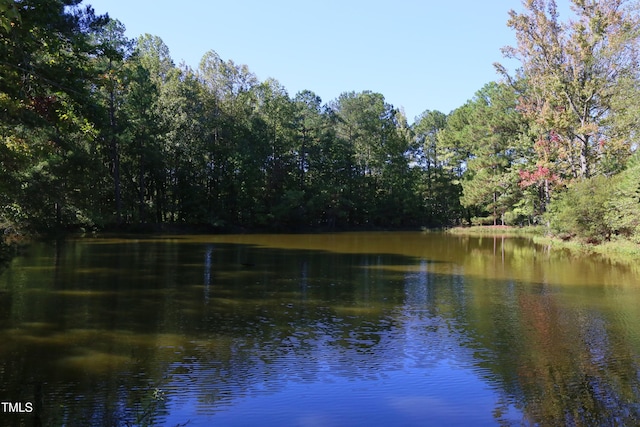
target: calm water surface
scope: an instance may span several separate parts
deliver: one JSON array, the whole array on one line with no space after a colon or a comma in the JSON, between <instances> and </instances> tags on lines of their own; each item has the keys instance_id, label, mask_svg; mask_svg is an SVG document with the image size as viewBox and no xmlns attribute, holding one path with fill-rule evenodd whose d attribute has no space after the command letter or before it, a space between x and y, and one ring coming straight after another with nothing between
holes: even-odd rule
<instances>
[{"instance_id":1,"label":"calm water surface","mask_svg":"<svg viewBox=\"0 0 640 427\"><path fill-rule=\"evenodd\" d=\"M16 259L0 276L0 401L32 405L32 413L9 413L0 407L0 425L42 425L335 426L385 426L638 425L640 421L640 271L637 265L614 265L589 257L578 258L513 238L478 238L407 232L300 235L155 236L87 238L33 246L27 255Z\"/></svg>"}]
</instances>

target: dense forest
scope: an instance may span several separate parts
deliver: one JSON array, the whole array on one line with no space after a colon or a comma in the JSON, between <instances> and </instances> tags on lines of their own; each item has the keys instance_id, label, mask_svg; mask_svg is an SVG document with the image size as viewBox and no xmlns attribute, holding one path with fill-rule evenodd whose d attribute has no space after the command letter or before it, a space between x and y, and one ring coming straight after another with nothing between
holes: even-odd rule
<instances>
[{"instance_id":1,"label":"dense forest","mask_svg":"<svg viewBox=\"0 0 640 427\"><path fill-rule=\"evenodd\" d=\"M309 89L291 96L277 80L260 81L247 67L219 57L214 50L205 53L197 69L174 63L161 37L146 34L134 41L126 37L124 24L109 16L98 16L79 0L0 0L0 226L7 234L18 230L85 229L115 229L139 225L196 225L216 229L269 229L282 230L365 227L444 227L459 224L549 225L556 234L598 242L618 236L640 242L640 160L637 152L640 114L638 47L640 26L635 3L618 0L572 0L573 19L561 21L553 0L524 0L521 12L512 11L507 24L517 35L517 45L503 49L505 57L518 59L521 67L512 74L496 63L498 79L485 85L466 103L448 114L427 110L410 124L401 110L388 103L380 92L347 92L326 104Z\"/></svg>"}]
</instances>

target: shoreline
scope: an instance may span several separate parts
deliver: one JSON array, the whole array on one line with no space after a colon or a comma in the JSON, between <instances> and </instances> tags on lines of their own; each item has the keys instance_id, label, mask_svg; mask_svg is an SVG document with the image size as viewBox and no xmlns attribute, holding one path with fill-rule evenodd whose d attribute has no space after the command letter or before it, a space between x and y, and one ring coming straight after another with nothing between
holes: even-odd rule
<instances>
[{"instance_id":1,"label":"shoreline","mask_svg":"<svg viewBox=\"0 0 640 427\"><path fill-rule=\"evenodd\" d=\"M549 234L545 226L527 226L523 227L509 226L472 226L470 227L456 227L445 230L446 232L455 235L463 235L480 237L485 236L519 237L532 239L535 244L547 246L554 250L564 250L576 255L584 256L595 255L613 262L629 263L640 259L640 245L631 241L619 238L615 238L604 243L594 244L576 240L565 240Z\"/></svg>"},{"instance_id":2,"label":"shoreline","mask_svg":"<svg viewBox=\"0 0 640 427\"><path fill-rule=\"evenodd\" d=\"M528 238L538 245L550 247L550 249L568 251L577 256L591 256L595 255L613 262L621 263L637 262L640 257L640 244L618 238L599 244L588 243L576 240L564 240L549 234L545 226L461 226L444 229L421 227L385 227L368 225L345 227L306 227L290 229L274 228L259 228L229 227L221 228L190 224L143 224L141 225L125 225L117 227L106 227L95 230L60 230L56 233L35 235L20 235L0 236L0 264L6 264L26 250L31 242L76 236L98 236L102 234L164 234L168 235L177 234L260 234L264 233L285 234L367 232L387 231L442 232L459 236Z\"/></svg>"}]
</instances>

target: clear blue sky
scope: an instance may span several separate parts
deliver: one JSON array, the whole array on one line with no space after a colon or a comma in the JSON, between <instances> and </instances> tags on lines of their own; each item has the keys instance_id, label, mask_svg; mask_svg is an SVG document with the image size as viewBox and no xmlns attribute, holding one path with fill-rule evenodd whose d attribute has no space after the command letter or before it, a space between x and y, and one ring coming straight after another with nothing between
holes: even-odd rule
<instances>
[{"instance_id":1,"label":"clear blue sky","mask_svg":"<svg viewBox=\"0 0 640 427\"><path fill-rule=\"evenodd\" d=\"M83 4L91 4L98 14L108 12L111 17L119 20L127 27L127 36L133 38L145 33L159 36L169 48L175 64L183 62L195 68L206 51L215 50L223 59L245 64L262 80L272 77L282 83L291 96L304 89L312 90L326 102L337 98L342 92L369 90L382 93L387 101L397 107L404 107L409 123L426 108L447 113L463 104L486 83L499 78L492 64L500 60L512 70L517 64L503 59L499 48L515 43L515 34L506 25L509 9L522 10L520 0L386 0L201 0L166 1L162 0L85 0Z\"/></svg>"}]
</instances>

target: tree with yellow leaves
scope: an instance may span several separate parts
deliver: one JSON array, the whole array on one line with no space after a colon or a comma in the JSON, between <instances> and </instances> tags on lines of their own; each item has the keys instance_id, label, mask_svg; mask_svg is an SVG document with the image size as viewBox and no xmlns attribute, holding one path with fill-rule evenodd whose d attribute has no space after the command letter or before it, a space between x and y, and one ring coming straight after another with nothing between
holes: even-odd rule
<instances>
[{"instance_id":1,"label":"tree with yellow leaves","mask_svg":"<svg viewBox=\"0 0 640 427\"><path fill-rule=\"evenodd\" d=\"M561 23L555 0L523 0L524 12L510 11L509 26L516 31L517 46L503 48L503 54L508 58L515 58L522 63L515 76L510 76L504 66L496 64L498 71L510 81L521 88L520 109L529 117L540 140L552 141L555 148L552 158L553 164L543 164L545 159L540 158L540 167L550 167L564 179L585 179L597 173L609 173L623 165L632 149L630 135L622 135L613 128L611 118L618 113L617 109L629 95L625 90L631 81L637 81L639 20L632 3L624 0L571 0L572 19ZM616 153L618 166L611 165L610 153ZM600 160L604 158L608 159L606 168Z\"/></svg>"}]
</instances>

